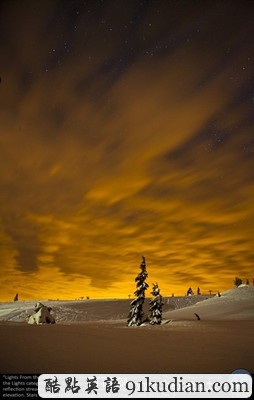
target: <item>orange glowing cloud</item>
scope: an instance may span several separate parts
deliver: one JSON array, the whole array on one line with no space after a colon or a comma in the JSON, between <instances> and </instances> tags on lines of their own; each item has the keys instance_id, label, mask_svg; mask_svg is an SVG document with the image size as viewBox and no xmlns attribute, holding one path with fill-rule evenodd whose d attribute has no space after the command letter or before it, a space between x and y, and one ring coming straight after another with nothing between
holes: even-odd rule
<instances>
[{"instance_id":1,"label":"orange glowing cloud","mask_svg":"<svg viewBox=\"0 0 254 400\"><path fill-rule=\"evenodd\" d=\"M44 22L57 12L55 6L48 3L27 11L27 21L33 20L32 26L26 23L20 37L21 23L19 13L15 12L11 26L5 23L3 28L14 48L20 47L12 61L8 49L3 49L3 63L6 74L1 86L0 114L1 120L0 195L0 258L2 278L1 297L8 300L18 291L23 298L37 298L38 290L33 288L33 282L37 282L42 298L115 297L126 297L134 292L141 255L146 256L150 284L157 280L163 295L184 294L189 286L201 287L202 292L222 290L232 286L234 277L238 275L244 279L252 277L254 209L252 200L254 192L253 177L253 147L248 85L252 69L248 66L249 44L242 39L251 32L251 26L235 28L225 27L225 40L220 42L220 31L213 31L216 10L197 10L190 19L179 14L169 30L168 21L161 16L161 24L149 23L153 15L149 6L132 38L139 50L137 54L123 58L123 48L126 44L125 23L115 22L121 34L110 37L104 47L103 22L93 36L87 37L87 26L91 28L97 17L85 16L79 30L72 33L73 48L57 60L54 55L64 34L60 25L49 27L49 36L43 35ZM200 17L207 21L201 32L194 28ZM128 6L127 16L133 15L133 7ZM5 15L10 15L10 4L5 10ZM231 56L224 51L233 48ZM154 52L164 48L155 58ZM111 8L105 7L107 17ZM36 49L41 42L41 50Z\"/></svg>"}]
</instances>

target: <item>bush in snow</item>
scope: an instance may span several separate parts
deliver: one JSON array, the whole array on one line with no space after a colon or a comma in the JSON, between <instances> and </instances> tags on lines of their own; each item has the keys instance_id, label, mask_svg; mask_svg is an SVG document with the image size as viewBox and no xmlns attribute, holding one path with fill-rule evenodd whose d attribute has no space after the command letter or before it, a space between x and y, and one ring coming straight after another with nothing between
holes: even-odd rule
<instances>
[{"instance_id":1,"label":"bush in snow","mask_svg":"<svg viewBox=\"0 0 254 400\"><path fill-rule=\"evenodd\" d=\"M55 318L51 315L51 311L52 311L51 307L48 307L39 302L37 304L36 302L35 308L33 314L28 316L27 319L28 324L41 324L45 323L50 324L54 324L55 322Z\"/></svg>"},{"instance_id":2,"label":"bush in snow","mask_svg":"<svg viewBox=\"0 0 254 400\"><path fill-rule=\"evenodd\" d=\"M153 284L153 289L151 293L154 297L149 301L150 306L149 311L150 309L150 324L154 325L156 324L160 325L161 324L162 316L162 307L164 303L162 301L162 297L160 294L160 290L157 283L155 284Z\"/></svg>"},{"instance_id":3,"label":"bush in snow","mask_svg":"<svg viewBox=\"0 0 254 400\"><path fill-rule=\"evenodd\" d=\"M142 256L142 262L140 266L141 271L135 279L136 285L136 290L134 293L136 297L130 304L130 310L128 319L127 324L129 326L138 326L142 324L143 312L143 305L145 298L145 292L149 286L145 281L148 276L146 269L146 265L145 258L146 257Z\"/></svg>"}]
</instances>

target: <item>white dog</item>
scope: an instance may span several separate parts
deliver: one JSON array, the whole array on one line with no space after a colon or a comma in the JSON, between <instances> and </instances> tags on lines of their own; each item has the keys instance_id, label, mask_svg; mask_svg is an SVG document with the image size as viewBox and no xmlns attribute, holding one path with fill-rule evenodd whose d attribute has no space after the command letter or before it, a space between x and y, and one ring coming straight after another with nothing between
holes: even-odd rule
<instances>
[{"instance_id":1,"label":"white dog","mask_svg":"<svg viewBox=\"0 0 254 400\"><path fill-rule=\"evenodd\" d=\"M52 309L51 308L51 307L44 306L43 304L38 302L37 304L36 302L34 313L30 316L28 316L27 320L28 324L41 324L46 323L51 324L55 323L55 319L50 313Z\"/></svg>"}]
</instances>

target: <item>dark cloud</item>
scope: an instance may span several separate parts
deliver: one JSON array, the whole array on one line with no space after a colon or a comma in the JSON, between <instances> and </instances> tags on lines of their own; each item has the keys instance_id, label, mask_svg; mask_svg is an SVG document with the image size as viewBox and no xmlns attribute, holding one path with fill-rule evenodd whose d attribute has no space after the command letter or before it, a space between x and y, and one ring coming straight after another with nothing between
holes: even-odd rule
<instances>
[{"instance_id":1,"label":"dark cloud","mask_svg":"<svg viewBox=\"0 0 254 400\"><path fill-rule=\"evenodd\" d=\"M66 296L66 281L69 285L70 297L79 296L83 286L96 296L126 296L138 270L141 255L146 254L149 270L149 279L160 281L164 292L186 291L186 286L202 285L206 288L228 287L235 275L250 276L253 244L253 94L250 89L253 78L253 2L122 1L48 1L35 3L29 0L4 2L0 15L1 52L0 69L2 80L0 85L1 153L0 161L1 255L4 278L13 283L10 288L13 292L18 285L27 295L35 296L26 283L27 276L40 282L43 294L48 297ZM56 280L46 288L43 282L49 273L54 274Z\"/></svg>"}]
</instances>

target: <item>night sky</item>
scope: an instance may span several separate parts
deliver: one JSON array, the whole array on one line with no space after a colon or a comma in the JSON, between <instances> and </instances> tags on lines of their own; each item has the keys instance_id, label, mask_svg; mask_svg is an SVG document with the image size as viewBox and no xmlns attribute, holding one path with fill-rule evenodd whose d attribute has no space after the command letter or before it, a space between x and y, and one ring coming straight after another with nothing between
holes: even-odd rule
<instances>
[{"instance_id":1,"label":"night sky","mask_svg":"<svg viewBox=\"0 0 254 400\"><path fill-rule=\"evenodd\" d=\"M189 287L206 293L232 288L235 276L252 281L254 274L254 16L254 1L109 0L73 1L49 1L5 0L0 5L0 263L1 272L0 300L12 300L17 291L21 299L52 298L68 299L89 296L93 298L127 297L135 291L135 278L139 271L142 255L146 256L149 288L157 281L163 295L184 295Z\"/></svg>"}]
</instances>

